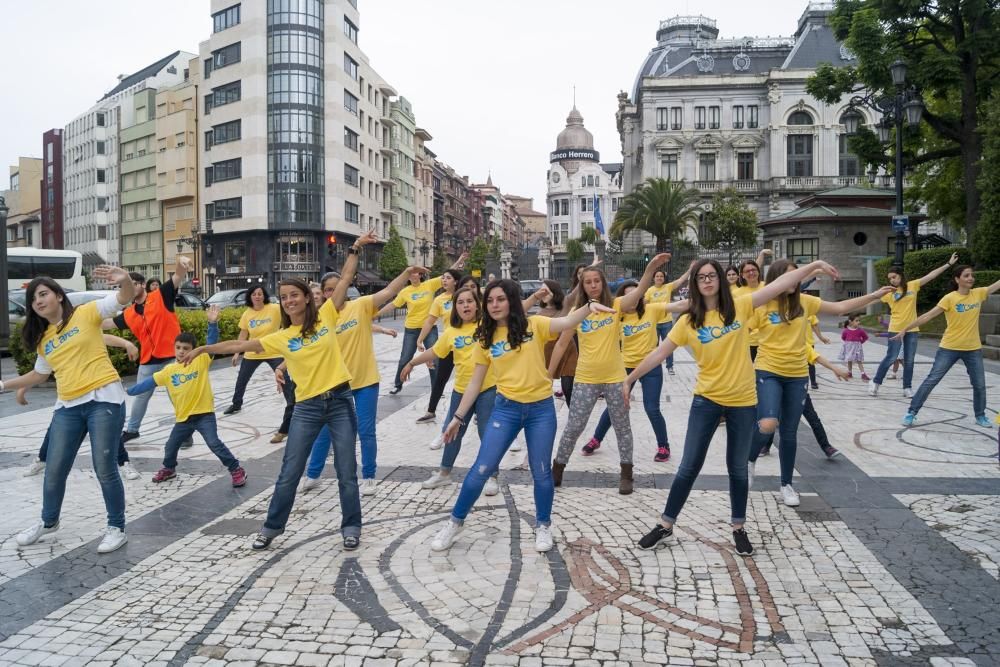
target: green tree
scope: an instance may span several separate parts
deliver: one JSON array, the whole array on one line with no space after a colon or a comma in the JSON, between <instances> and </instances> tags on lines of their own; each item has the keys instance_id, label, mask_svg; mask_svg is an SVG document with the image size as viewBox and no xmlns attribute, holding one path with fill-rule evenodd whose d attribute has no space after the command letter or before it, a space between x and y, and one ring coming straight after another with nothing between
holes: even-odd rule
<instances>
[{"instance_id":1,"label":"green tree","mask_svg":"<svg viewBox=\"0 0 1000 667\"><path fill-rule=\"evenodd\" d=\"M488 260L499 261L502 248L502 244L500 238L497 236L493 236L489 244Z\"/></svg>"},{"instance_id":2,"label":"green tree","mask_svg":"<svg viewBox=\"0 0 1000 667\"><path fill-rule=\"evenodd\" d=\"M843 41L857 56L857 66L843 68L823 63L807 83L808 92L827 104L838 104L846 97L866 91L887 94L895 94L889 67L898 58L908 63L907 85L913 85L927 101L923 126L931 130L919 140L909 143L910 158L905 161L911 166L957 158L961 171L960 191L964 192L963 221L967 234L972 237L980 216L981 194L978 184L983 146L980 125L992 92L1000 83L1000 5L990 0L918 0L837 0L830 21L837 38ZM924 196L953 195L950 188L942 192L926 191ZM942 210L948 210L947 201L934 205Z\"/></svg>"},{"instance_id":3,"label":"green tree","mask_svg":"<svg viewBox=\"0 0 1000 667\"><path fill-rule=\"evenodd\" d=\"M649 178L623 199L611 227L611 238L621 240L631 232L646 231L656 238L656 253L665 252L672 241L682 237L687 229L693 229L701 209L698 190L688 187L682 182L675 182L668 179Z\"/></svg>"},{"instance_id":4,"label":"green tree","mask_svg":"<svg viewBox=\"0 0 1000 667\"><path fill-rule=\"evenodd\" d=\"M389 238L383 247L379 262L379 269L382 279L390 281L400 274L408 265L405 249L399 234L394 225L389 228Z\"/></svg>"},{"instance_id":5,"label":"green tree","mask_svg":"<svg viewBox=\"0 0 1000 667\"><path fill-rule=\"evenodd\" d=\"M583 244L595 245L600 240L600 236L595 228L587 226L585 226L581 229L581 233L579 239Z\"/></svg>"},{"instance_id":6,"label":"green tree","mask_svg":"<svg viewBox=\"0 0 1000 667\"><path fill-rule=\"evenodd\" d=\"M444 252L435 252L434 260L432 264L431 271L434 276L439 276L449 269L452 263Z\"/></svg>"},{"instance_id":7,"label":"green tree","mask_svg":"<svg viewBox=\"0 0 1000 667\"><path fill-rule=\"evenodd\" d=\"M483 238L479 237L474 242L469 252L469 256L466 262L466 268L470 273L475 270L484 271L486 266L489 252L489 246Z\"/></svg>"},{"instance_id":8,"label":"green tree","mask_svg":"<svg viewBox=\"0 0 1000 667\"><path fill-rule=\"evenodd\" d=\"M731 187L714 194L711 209L706 212L704 226L698 242L705 248L725 251L728 255L728 263L732 264L735 256L744 249L754 246L757 238L757 213L746 204L745 199Z\"/></svg>"},{"instance_id":9,"label":"green tree","mask_svg":"<svg viewBox=\"0 0 1000 667\"><path fill-rule=\"evenodd\" d=\"M980 222L970 240L970 247L979 268L989 268L1000 269L1000 92L995 97L985 127L984 137L983 166L979 182L979 187L983 195Z\"/></svg>"},{"instance_id":10,"label":"green tree","mask_svg":"<svg viewBox=\"0 0 1000 667\"><path fill-rule=\"evenodd\" d=\"M566 252L567 262L572 265L580 262L584 254L584 247L580 240L576 239L569 239L566 243Z\"/></svg>"}]
</instances>

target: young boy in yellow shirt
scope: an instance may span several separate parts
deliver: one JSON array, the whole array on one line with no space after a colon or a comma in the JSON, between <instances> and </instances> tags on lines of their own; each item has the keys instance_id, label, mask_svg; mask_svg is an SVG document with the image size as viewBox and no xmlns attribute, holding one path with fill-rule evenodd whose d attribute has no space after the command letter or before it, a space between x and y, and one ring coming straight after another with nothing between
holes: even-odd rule
<instances>
[{"instance_id":1,"label":"young boy in yellow shirt","mask_svg":"<svg viewBox=\"0 0 1000 667\"><path fill-rule=\"evenodd\" d=\"M151 478L155 484L176 478L177 455L182 443L196 431L201 434L210 449L230 472L233 487L241 487L246 484L247 474L238 461L218 436L213 394L209 379L209 368L213 358L209 355L201 355L188 366L183 365L186 358L197 345L195 337L191 333L182 332L174 340L175 361L128 390L127 394L136 395L152 390L157 386L165 386L176 412L176 422L166 443L163 467ZM207 344L214 344L219 338L218 318L220 310L216 305L207 310L208 327Z\"/></svg>"}]
</instances>

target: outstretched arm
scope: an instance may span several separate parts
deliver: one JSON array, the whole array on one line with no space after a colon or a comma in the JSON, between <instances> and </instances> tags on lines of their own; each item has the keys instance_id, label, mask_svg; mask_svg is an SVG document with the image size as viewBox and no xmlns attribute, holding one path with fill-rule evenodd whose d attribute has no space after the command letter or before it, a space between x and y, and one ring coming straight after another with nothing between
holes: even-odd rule
<instances>
[{"instance_id":1,"label":"outstretched arm","mask_svg":"<svg viewBox=\"0 0 1000 667\"><path fill-rule=\"evenodd\" d=\"M642 298L652 283L654 274L658 269L669 261L671 257L671 253L662 253L653 257L648 264L640 280L637 288L620 298L620 308L624 311L630 311L634 309Z\"/></svg>"},{"instance_id":2,"label":"outstretched arm","mask_svg":"<svg viewBox=\"0 0 1000 667\"><path fill-rule=\"evenodd\" d=\"M406 363L400 373L400 378L403 382L408 381L410 375L415 367L421 364L425 364L435 361L437 357L433 349L428 349L413 357L407 364Z\"/></svg>"},{"instance_id":3,"label":"outstretched arm","mask_svg":"<svg viewBox=\"0 0 1000 667\"><path fill-rule=\"evenodd\" d=\"M763 280L763 267L767 257L773 256L773 250L765 248L761 250L756 258L756 263L761 269L761 277Z\"/></svg>"},{"instance_id":4,"label":"outstretched arm","mask_svg":"<svg viewBox=\"0 0 1000 667\"><path fill-rule=\"evenodd\" d=\"M171 279L174 285L175 289L179 289L183 285L187 278L188 273L191 267L190 264L190 260L186 257L178 254L176 261L174 273Z\"/></svg>"},{"instance_id":5,"label":"outstretched arm","mask_svg":"<svg viewBox=\"0 0 1000 667\"><path fill-rule=\"evenodd\" d=\"M195 349L189 354L184 363L188 365L198 356L202 354L209 354L215 356L220 355L251 352L256 353L263 353L264 349L258 338L245 341L233 340L220 342L210 345L201 346Z\"/></svg>"},{"instance_id":6,"label":"outstretched arm","mask_svg":"<svg viewBox=\"0 0 1000 667\"><path fill-rule=\"evenodd\" d=\"M341 277L331 297L334 306L338 311L342 309L345 302L348 289L353 282L358 264L360 251L366 245L374 242L378 239L372 231L367 231L358 238L351 247L348 255L341 270Z\"/></svg>"},{"instance_id":7,"label":"outstretched arm","mask_svg":"<svg viewBox=\"0 0 1000 667\"><path fill-rule=\"evenodd\" d=\"M844 381L848 381L850 376L849 376L848 372L840 367L834 365L821 355L816 355L814 362L821 365L832 371L839 380Z\"/></svg>"},{"instance_id":8,"label":"outstretched arm","mask_svg":"<svg viewBox=\"0 0 1000 667\"><path fill-rule=\"evenodd\" d=\"M154 379L151 375L142 381L137 383L127 390L126 393L131 396L137 396L152 391L157 387Z\"/></svg>"},{"instance_id":9,"label":"outstretched arm","mask_svg":"<svg viewBox=\"0 0 1000 667\"><path fill-rule=\"evenodd\" d=\"M899 332L890 338L890 340L901 340L909 330L920 327L945 312L941 307L936 306L931 309L908 324ZM1000 280L996 284L1000 289Z\"/></svg>"},{"instance_id":10,"label":"outstretched arm","mask_svg":"<svg viewBox=\"0 0 1000 667\"><path fill-rule=\"evenodd\" d=\"M6 381L0 381L0 393L6 391L22 389L29 389L47 380L50 374L43 374L33 370L25 374Z\"/></svg>"},{"instance_id":11,"label":"outstretched arm","mask_svg":"<svg viewBox=\"0 0 1000 667\"><path fill-rule=\"evenodd\" d=\"M123 349L126 351L128 357L132 362L139 358L139 350L134 344L127 340L110 334L103 334L103 341L105 346Z\"/></svg>"},{"instance_id":12,"label":"outstretched arm","mask_svg":"<svg viewBox=\"0 0 1000 667\"><path fill-rule=\"evenodd\" d=\"M884 286L869 294L845 301L833 302L821 301L819 312L824 314L845 315L863 308L869 304L880 299L886 294L890 293L894 289L888 286Z\"/></svg>"},{"instance_id":13,"label":"outstretched arm","mask_svg":"<svg viewBox=\"0 0 1000 667\"><path fill-rule=\"evenodd\" d=\"M384 312L391 312L392 308L390 303L403 288L409 283L411 275L427 273L427 268L419 266L409 266L383 289L373 295L373 302L376 308L380 309L376 316L381 316Z\"/></svg>"},{"instance_id":14,"label":"outstretched arm","mask_svg":"<svg viewBox=\"0 0 1000 667\"><path fill-rule=\"evenodd\" d=\"M836 268L826 262L820 260L785 273L772 282L763 286L752 294L752 306L756 308L767 303L782 293L794 289L807 277L820 269L825 273L834 277L839 277L839 273ZM724 277L719 276L720 280Z\"/></svg>"},{"instance_id":15,"label":"outstretched arm","mask_svg":"<svg viewBox=\"0 0 1000 667\"><path fill-rule=\"evenodd\" d=\"M958 261L959 258L957 252L952 254L947 263L934 269L918 280L921 287L922 287L939 276L948 269L955 265Z\"/></svg>"},{"instance_id":16,"label":"outstretched arm","mask_svg":"<svg viewBox=\"0 0 1000 667\"><path fill-rule=\"evenodd\" d=\"M596 302L591 302L573 311L566 316L550 319L550 331L554 333L561 333L568 330L572 331L591 313L596 313L600 312L611 313L615 311Z\"/></svg>"},{"instance_id":17,"label":"outstretched arm","mask_svg":"<svg viewBox=\"0 0 1000 667\"><path fill-rule=\"evenodd\" d=\"M459 257L450 267L450 269L458 270L462 270L467 259L470 253L467 252L463 252Z\"/></svg>"},{"instance_id":18,"label":"outstretched arm","mask_svg":"<svg viewBox=\"0 0 1000 667\"><path fill-rule=\"evenodd\" d=\"M119 304L125 306L131 303L134 297L134 287L128 273L123 268L107 265L99 265L93 270L91 275L94 279L118 284L119 288L116 296Z\"/></svg>"},{"instance_id":19,"label":"outstretched arm","mask_svg":"<svg viewBox=\"0 0 1000 667\"><path fill-rule=\"evenodd\" d=\"M689 279L691 271L697 261L693 259L686 272L671 283L672 289L675 291L683 286Z\"/></svg>"},{"instance_id":20,"label":"outstretched arm","mask_svg":"<svg viewBox=\"0 0 1000 667\"><path fill-rule=\"evenodd\" d=\"M987 295L992 294L1000 290L1000 279L998 281L986 287Z\"/></svg>"}]
</instances>

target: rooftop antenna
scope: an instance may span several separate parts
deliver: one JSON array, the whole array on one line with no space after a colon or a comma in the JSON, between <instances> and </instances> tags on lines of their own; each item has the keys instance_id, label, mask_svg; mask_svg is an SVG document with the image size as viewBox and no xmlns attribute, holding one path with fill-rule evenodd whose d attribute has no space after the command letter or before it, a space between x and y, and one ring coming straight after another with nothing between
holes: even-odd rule
<instances>
[{"instance_id":1,"label":"rooftop antenna","mask_svg":"<svg viewBox=\"0 0 1000 667\"><path fill-rule=\"evenodd\" d=\"M573 88L573 106L575 109L576 105L576 87L574 83Z\"/></svg>"}]
</instances>

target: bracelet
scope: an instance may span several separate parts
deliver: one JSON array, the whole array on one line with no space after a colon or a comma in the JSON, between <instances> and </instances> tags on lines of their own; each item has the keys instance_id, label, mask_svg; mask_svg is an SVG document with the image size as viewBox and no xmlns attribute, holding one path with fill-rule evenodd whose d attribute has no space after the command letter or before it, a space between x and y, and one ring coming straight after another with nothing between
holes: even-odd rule
<instances>
[{"instance_id":1,"label":"bracelet","mask_svg":"<svg viewBox=\"0 0 1000 667\"><path fill-rule=\"evenodd\" d=\"M465 417L462 416L456 413L452 416L458 421L459 421L460 425L465 426L466 422Z\"/></svg>"},{"instance_id":2,"label":"bracelet","mask_svg":"<svg viewBox=\"0 0 1000 667\"><path fill-rule=\"evenodd\" d=\"M348 248L348 254L351 255L359 255L360 253L360 249L353 245Z\"/></svg>"}]
</instances>

